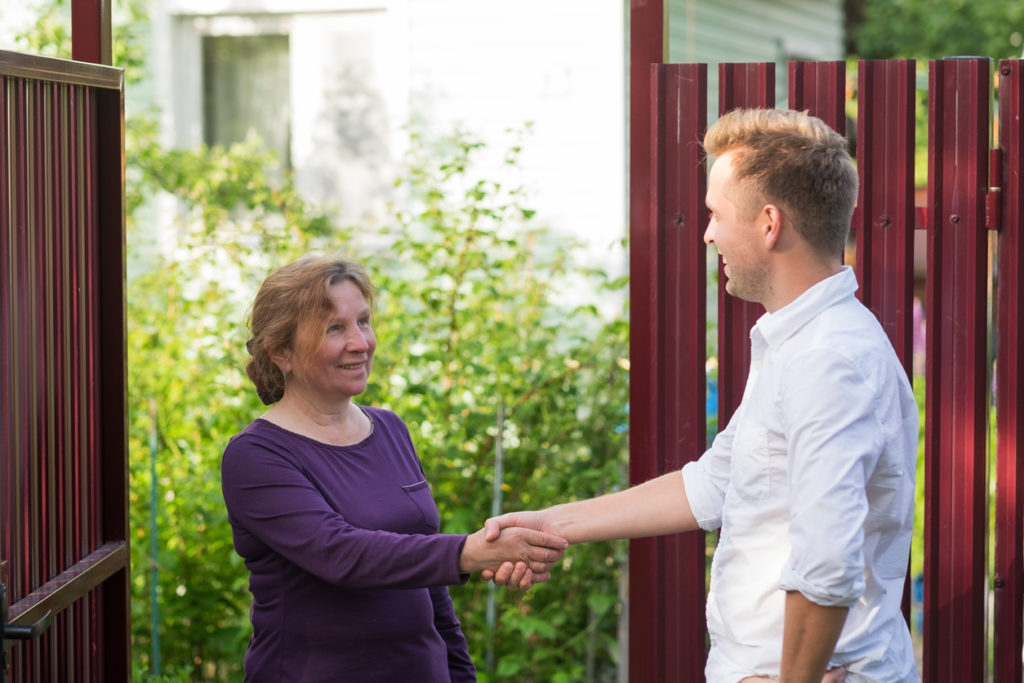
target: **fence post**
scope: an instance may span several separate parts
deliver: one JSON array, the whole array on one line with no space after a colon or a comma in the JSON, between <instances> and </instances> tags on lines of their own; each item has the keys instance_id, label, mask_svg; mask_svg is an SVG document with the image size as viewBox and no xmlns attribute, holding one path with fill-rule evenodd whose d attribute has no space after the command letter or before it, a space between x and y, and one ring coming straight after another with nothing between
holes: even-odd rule
<instances>
[{"instance_id":1,"label":"fence post","mask_svg":"<svg viewBox=\"0 0 1024 683\"><path fill-rule=\"evenodd\" d=\"M999 148L1002 152L1002 217L999 238L996 282L997 326L995 398L997 414L994 589L994 683L1017 683L1023 679L1021 652L1024 645L1024 469L1020 460L1024 453L1024 383L1021 350L1024 343L1024 298L1021 293L1024 253L1021 232L1024 228L1024 193L1021 186L1024 157L1024 132L1021 128L1021 117L1024 112L1024 61L1004 60L999 64Z\"/></svg>"},{"instance_id":2,"label":"fence post","mask_svg":"<svg viewBox=\"0 0 1024 683\"><path fill-rule=\"evenodd\" d=\"M645 271L655 284L650 300L634 301L634 310L648 311L644 326L655 331L656 345L652 364L656 372L643 405L651 412L644 419L653 419L653 434L646 437L658 445L642 459L631 453L630 479L634 484L677 469L702 454L706 441L703 363L694 362L705 357L706 265L704 191L706 183L700 141L706 126L707 65L656 65L650 67L651 111L649 215L652 232ZM630 632L638 636L630 640L630 679L653 681L702 681L705 658L705 544L701 532L632 541L630 548Z\"/></svg>"},{"instance_id":3,"label":"fence post","mask_svg":"<svg viewBox=\"0 0 1024 683\"><path fill-rule=\"evenodd\" d=\"M655 302L659 294L655 275L658 256L655 227L649 214L649 196L652 184L650 151L652 108L650 65L664 63L664 0L653 0L643 4L635 3L630 7L629 82L629 167L630 313L629 463L631 483L639 483L657 468L656 458L662 447L658 432L659 420L657 394L660 323ZM657 544L653 539L630 541L628 565L629 592L626 606L629 628L628 661L619 665L628 669L631 681L657 680L658 663L663 649L663 635L659 631L658 561Z\"/></svg>"},{"instance_id":4,"label":"fence post","mask_svg":"<svg viewBox=\"0 0 1024 683\"><path fill-rule=\"evenodd\" d=\"M986 340L986 262L988 239L985 220L990 109L990 65L988 59L943 59L930 63L928 226L926 409L924 657L925 681L984 681L986 655L985 638L986 461L987 397Z\"/></svg>"}]
</instances>

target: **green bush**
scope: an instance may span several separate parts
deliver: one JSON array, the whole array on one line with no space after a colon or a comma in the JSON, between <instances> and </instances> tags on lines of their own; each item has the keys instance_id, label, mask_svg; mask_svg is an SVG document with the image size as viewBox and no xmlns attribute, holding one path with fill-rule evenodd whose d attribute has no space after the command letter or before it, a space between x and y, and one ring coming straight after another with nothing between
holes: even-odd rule
<instances>
[{"instance_id":1,"label":"green bush","mask_svg":"<svg viewBox=\"0 0 1024 683\"><path fill-rule=\"evenodd\" d=\"M537 226L521 192L473 175L482 146L460 133L438 142L416 137L398 186L407 198L391 226L355 232L332 229L330 216L300 201L287 178L278 187L256 139L224 149L165 152L157 147L149 126L133 128L131 152L140 200L156 189L173 194L184 208L175 223L180 247L172 255L152 256L129 286L129 364L134 656L139 670L188 669L193 680L238 680L249 631L247 573L234 551L219 486L219 458L228 439L263 409L244 374L247 305L260 281L271 270L309 251L349 251L365 262L382 293L375 323L380 342L371 384L362 401L393 409L408 422L437 499L446 533L475 532L492 510L500 412L505 474L499 487L507 509L535 507L603 492L622 484L626 465L627 329L624 317L603 321L594 302L569 307L567 289L585 279L590 297L623 299L624 279L613 283L572 263L572 246ZM619 564L625 559L624 545L598 544L573 548L551 582L524 595L499 591L478 580L451 591L483 680L579 680L615 671ZM505 162L514 169L519 149L514 146Z\"/></svg>"}]
</instances>

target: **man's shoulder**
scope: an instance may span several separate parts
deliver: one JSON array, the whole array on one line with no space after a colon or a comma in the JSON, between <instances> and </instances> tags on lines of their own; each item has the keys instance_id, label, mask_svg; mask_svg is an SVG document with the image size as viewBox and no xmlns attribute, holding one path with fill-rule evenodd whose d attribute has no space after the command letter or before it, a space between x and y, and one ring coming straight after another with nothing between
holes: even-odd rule
<instances>
[{"instance_id":1,"label":"man's shoulder","mask_svg":"<svg viewBox=\"0 0 1024 683\"><path fill-rule=\"evenodd\" d=\"M822 310L793 335L796 345L804 350L815 348L826 350L830 349L842 353L854 353L858 355L864 353L890 355L893 351L891 343L874 314L854 297L850 297Z\"/></svg>"}]
</instances>

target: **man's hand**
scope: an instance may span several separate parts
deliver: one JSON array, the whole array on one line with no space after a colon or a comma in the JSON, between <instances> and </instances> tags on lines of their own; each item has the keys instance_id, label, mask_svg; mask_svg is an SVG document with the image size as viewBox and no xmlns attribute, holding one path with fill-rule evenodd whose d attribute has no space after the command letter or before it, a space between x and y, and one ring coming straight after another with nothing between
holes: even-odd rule
<instances>
[{"instance_id":1,"label":"man's hand","mask_svg":"<svg viewBox=\"0 0 1024 683\"><path fill-rule=\"evenodd\" d=\"M845 668L841 666L828 670L822 678L822 683L841 683L845 680L846 672ZM781 679L756 676L741 679L740 683L782 683Z\"/></svg>"},{"instance_id":2,"label":"man's hand","mask_svg":"<svg viewBox=\"0 0 1024 683\"><path fill-rule=\"evenodd\" d=\"M518 527L524 527L547 533L560 538L544 511L524 511L506 514L486 520L484 527L485 539L490 542L497 540L504 532L503 530ZM549 579L551 574L547 571L540 577L522 562L505 562L495 569L486 569L481 572L481 578L512 589L525 590L529 589L533 583L538 583Z\"/></svg>"},{"instance_id":3,"label":"man's hand","mask_svg":"<svg viewBox=\"0 0 1024 683\"><path fill-rule=\"evenodd\" d=\"M487 527L468 536L459 559L459 569L463 572L482 571L486 581L501 571L507 585L525 590L533 584L550 580L550 568L563 556L568 544L562 537L533 529L514 527L503 529L499 526L488 532Z\"/></svg>"},{"instance_id":4,"label":"man's hand","mask_svg":"<svg viewBox=\"0 0 1024 683\"><path fill-rule=\"evenodd\" d=\"M483 528L486 540L491 541L497 540L503 529L511 527L523 527L561 537L548 518L547 511L524 511L508 513L486 520Z\"/></svg>"}]
</instances>

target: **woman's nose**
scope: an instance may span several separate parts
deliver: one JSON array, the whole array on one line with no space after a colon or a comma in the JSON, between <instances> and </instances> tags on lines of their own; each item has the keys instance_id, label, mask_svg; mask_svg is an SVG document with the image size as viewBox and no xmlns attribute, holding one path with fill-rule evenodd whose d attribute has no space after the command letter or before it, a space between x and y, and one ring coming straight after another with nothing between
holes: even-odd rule
<instances>
[{"instance_id":1,"label":"woman's nose","mask_svg":"<svg viewBox=\"0 0 1024 683\"><path fill-rule=\"evenodd\" d=\"M350 349L361 350L368 348L369 342L367 333L362 330L357 328L348 335L347 344L346 344Z\"/></svg>"}]
</instances>

